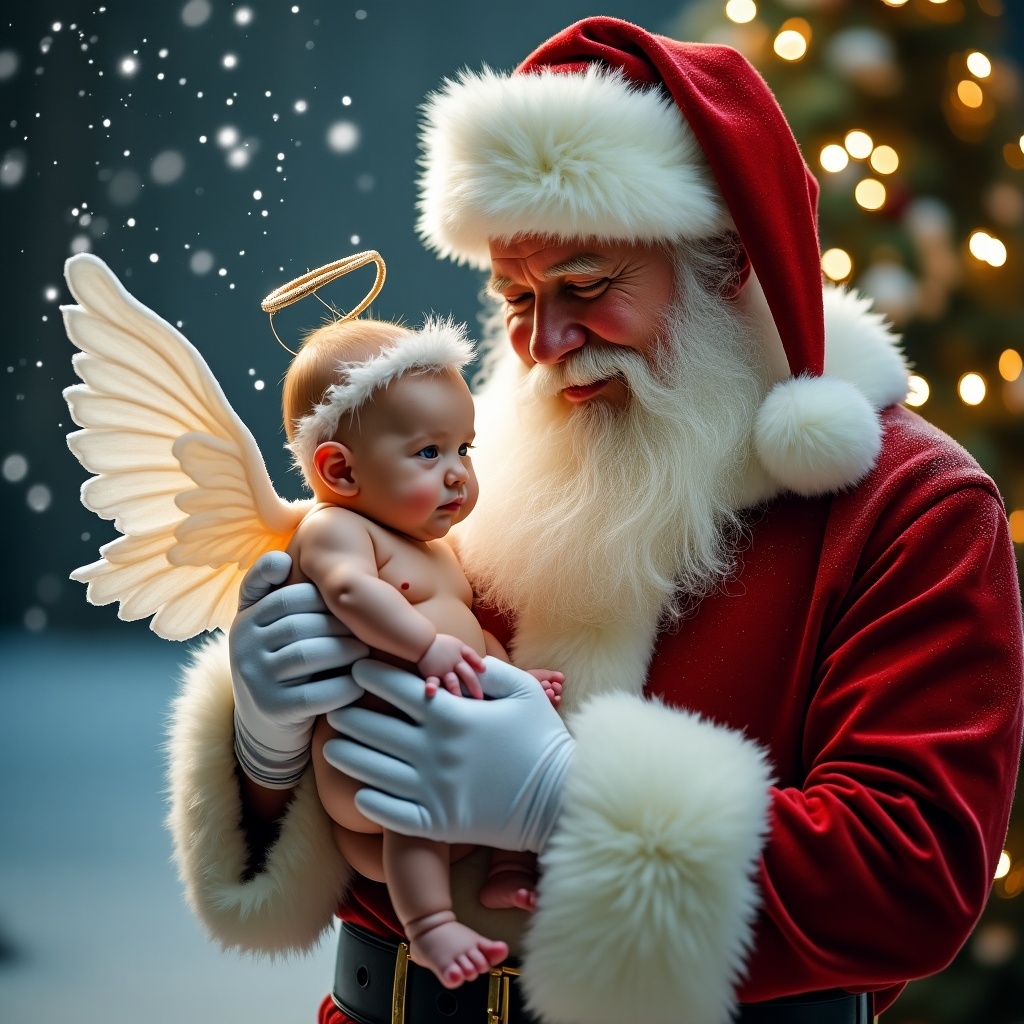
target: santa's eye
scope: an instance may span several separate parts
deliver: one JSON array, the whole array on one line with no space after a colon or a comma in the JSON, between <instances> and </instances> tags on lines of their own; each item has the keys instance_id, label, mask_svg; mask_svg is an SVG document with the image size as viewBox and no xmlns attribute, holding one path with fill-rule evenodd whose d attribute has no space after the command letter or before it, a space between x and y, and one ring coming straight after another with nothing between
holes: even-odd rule
<instances>
[{"instance_id":1,"label":"santa's eye","mask_svg":"<svg viewBox=\"0 0 1024 1024\"><path fill-rule=\"evenodd\" d=\"M598 280L589 282L577 282L567 285L567 290L572 294L578 297L585 298L593 298L598 296L605 290L609 283L609 278L603 278Z\"/></svg>"}]
</instances>

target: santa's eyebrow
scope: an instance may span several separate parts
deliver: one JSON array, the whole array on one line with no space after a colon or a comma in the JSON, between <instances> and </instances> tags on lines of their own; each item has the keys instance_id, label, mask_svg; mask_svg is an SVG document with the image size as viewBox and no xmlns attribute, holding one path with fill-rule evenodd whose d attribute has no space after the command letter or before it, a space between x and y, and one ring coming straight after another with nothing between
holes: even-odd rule
<instances>
[{"instance_id":1,"label":"santa's eyebrow","mask_svg":"<svg viewBox=\"0 0 1024 1024\"><path fill-rule=\"evenodd\" d=\"M541 276L546 279L550 279L573 274L597 274L602 272L607 261L605 257L595 253L582 253L546 269ZM510 278L500 276L492 276L488 283L487 287L491 292L499 293L518 284Z\"/></svg>"}]
</instances>

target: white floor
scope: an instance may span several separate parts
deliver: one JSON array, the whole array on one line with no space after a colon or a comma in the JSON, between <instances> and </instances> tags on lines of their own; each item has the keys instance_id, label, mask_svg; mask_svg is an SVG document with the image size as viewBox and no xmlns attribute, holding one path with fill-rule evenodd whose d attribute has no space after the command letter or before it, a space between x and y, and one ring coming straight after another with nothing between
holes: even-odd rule
<instances>
[{"instance_id":1,"label":"white floor","mask_svg":"<svg viewBox=\"0 0 1024 1024\"><path fill-rule=\"evenodd\" d=\"M170 842L162 824L164 807L161 744L165 718L184 648L128 629L90 635L0 634L0 1019L6 1024L71 1021L77 1024L202 1024L232 1020L255 1024L311 1024L333 974L330 946L305 959L273 964L223 953L207 940L186 910L170 858Z\"/></svg>"}]
</instances>

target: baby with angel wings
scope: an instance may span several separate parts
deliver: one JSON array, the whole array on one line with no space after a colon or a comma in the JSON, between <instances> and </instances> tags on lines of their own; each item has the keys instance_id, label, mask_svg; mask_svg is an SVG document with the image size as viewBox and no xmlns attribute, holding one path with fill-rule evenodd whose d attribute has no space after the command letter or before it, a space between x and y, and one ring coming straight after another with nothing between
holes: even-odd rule
<instances>
[{"instance_id":1,"label":"baby with angel wings","mask_svg":"<svg viewBox=\"0 0 1024 1024\"><path fill-rule=\"evenodd\" d=\"M289 582L313 581L332 612L383 659L415 668L425 679L425 700L441 687L480 699L484 654L507 658L499 643L482 629L472 611L472 591L445 536L474 506L478 488L469 455L474 430L473 400L460 371L473 355L462 328L434 319L418 331L382 321L341 319L318 328L305 339L285 377L283 403L290 448L315 500L288 504L276 496L252 436L231 409L203 359L184 337L131 297L99 259L84 254L67 261L66 278L80 305L63 309L68 335L83 352L73 362L84 383L64 392L76 423L85 428L69 436L69 446L86 468L98 474L82 486L82 503L114 523L123 536L101 549L101 560L75 571L73 578L87 582L92 603L121 602L121 618L154 616L151 629L179 640L224 623L244 571L265 551L286 547L294 565ZM451 988L501 962L509 954L506 943L486 938L455 919L448 876L451 862L471 850L386 832L359 812L353 800L360 785L325 762L321 747L335 733L322 717L313 734L313 762L320 799L334 823L336 843L354 870L384 882L410 943L410 955ZM495 851L480 900L486 907L532 909L535 896L533 855ZM562 673L538 671L534 674L554 704L560 700ZM150 409L133 413L128 405L158 387ZM361 264L356 257L322 269L342 273ZM236 751L245 766L245 738L236 736Z\"/></svg>"}]
</instances>

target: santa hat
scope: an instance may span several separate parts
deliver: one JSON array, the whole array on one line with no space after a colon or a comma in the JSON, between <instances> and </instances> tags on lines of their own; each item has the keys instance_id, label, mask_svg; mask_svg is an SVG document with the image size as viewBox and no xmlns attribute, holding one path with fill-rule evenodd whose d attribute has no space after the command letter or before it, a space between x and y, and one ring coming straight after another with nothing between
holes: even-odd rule
<instances>
[{"instance_id":1,"label":"santa hat","mask_svg":"<svg viewBox=\"0 0 1024 1024\"><path fill-rule=\"evenodd\" d=\"M638 242L709 238L732 229L739 235L781 338L792 375L769 392L755 424L755 442L761 462L781 486L811 496L854 485L874 466L882 431L876 408L854 384L824 375L823 288L816 223L817 183L806 166L786 119L766 83L742 55L726 46L678 42L617 19L599 17L577 22L543 44L511 74L465 72L429 98L424 108L418 230L427 245L443 256L486 269L489 240L532 234Z\"/></svg>"}]
</instances>

